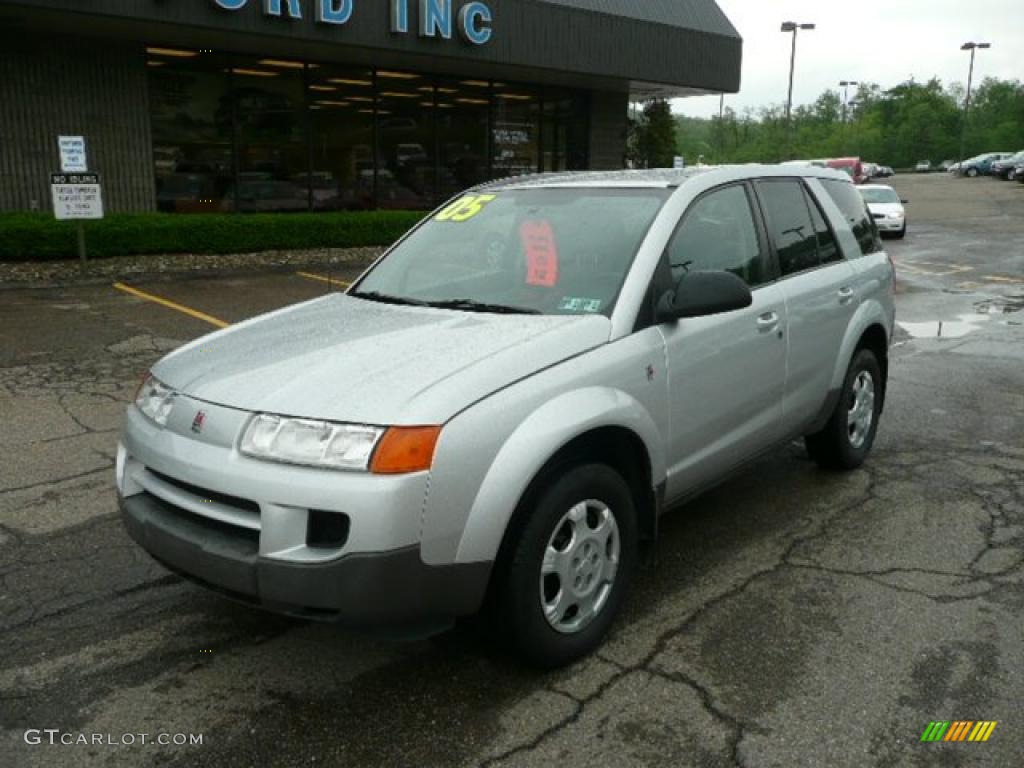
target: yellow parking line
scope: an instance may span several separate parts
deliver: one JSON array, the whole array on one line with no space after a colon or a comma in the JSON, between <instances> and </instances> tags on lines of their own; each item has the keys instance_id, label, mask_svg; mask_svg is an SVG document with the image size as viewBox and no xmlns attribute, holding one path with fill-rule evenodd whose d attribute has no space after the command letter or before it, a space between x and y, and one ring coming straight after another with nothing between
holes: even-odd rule
<instances>
[{"instance_id":1,"label":"yellow parking line","mask_svg":"<svg viewBox=\"0 0 1024 768\"><path fill-rule=\"evenodd\" d=\"M182 313L220 328L224 328L230 325L228 322L161 297L140 290L119 282L113 284L113 288Z\"/></svg>"},{"instance_id":2,"label":"yellow parking line","mask_svg":"<svg viewBox=\"0 0 1024 768\"><path fill-rule=\"evenodd\" d=\"M298 276L309 279L327 283L329 285L335 285L346 288L351 286L350 282L343 281L326 276L313 273L303 272L296 272Z\"/></svg>"},{"instance_id":3,"label":"yellow parking line","mask_svg":"<svg viewBox=\"0 0 1024 768\"><path fill-rule=\"evenodd\" d=\"M1007 283L1018 284L1024 283L1024 280L1017 278L1008 277L1004 276L995 276L989 275L982 278L989 281L999 282L1003 282Z\"/></svg>"}]
</instances>

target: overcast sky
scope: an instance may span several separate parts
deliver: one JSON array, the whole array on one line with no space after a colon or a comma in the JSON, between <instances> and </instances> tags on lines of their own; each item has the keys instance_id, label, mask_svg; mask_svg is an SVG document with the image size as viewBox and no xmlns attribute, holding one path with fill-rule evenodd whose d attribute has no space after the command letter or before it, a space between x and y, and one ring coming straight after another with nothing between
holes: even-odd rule
<instances>
[{"instance_id":1,"label":"overcast sky","mask_svg":"<svg viewBox=\"0 0 1024 768\"><path fill-rule=\"evenodd\" d=\"M976 54L975 83L986 76L1024 80L1024 0L716 0L743 38L743 68L740 94L726 95L725 104L737 110L785 101L788 84L791 36L778 31L783 20L817 23L817 30L799 32L793 105L813 102L827 87L837 88L840 80L877 82L886 89L912 77L923 82L936 75L946 84L954 80L966 83L970 53L958 50L965 41L991 42L993 48ZM674 100L673 110L684 115L707 117L718 114L718 96Z\"/></svg>"}]
</instances>

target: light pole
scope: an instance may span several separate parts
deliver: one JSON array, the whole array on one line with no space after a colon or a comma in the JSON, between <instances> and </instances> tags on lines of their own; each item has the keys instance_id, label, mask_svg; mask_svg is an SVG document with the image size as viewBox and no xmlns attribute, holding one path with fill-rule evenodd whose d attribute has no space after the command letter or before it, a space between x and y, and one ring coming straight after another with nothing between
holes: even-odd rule
<instances>
[{"instance_id":1,"label":"light pole","mask_svg":"<svg viewBox=\"0 0 1024 768\"><path fill-rule=\"evenodd\" d=\"M839 86L843 88L843 123L847 123L848 92L848 88L851 86L857 86L861 83L857 81L850 81L844 80L839 82Z\"/></svg>"},{"instance_id":2,"label":"light pole","mask_svg":"<svg viewBox=\"0 0 1024 768\"><path fill-rule=\"evenodd\" d=\"M796 47L798 30L814 30L817 26L812 23L801 23L790 21L782 22L781 29L782 32L792 34L792 42L791 59L786 113L787 129L787 155L791 154L792 150L792 121L791 119Z\"/></svg>"},{"instance_id":3,"label":"light pole","mask_svg":"<svg viewBox=\"0 0 1024 768\"><path fill-rule=\"evenodd\" d=\"M720 95L720 104L718 130L719 132L719 143L718 164L722 166L723 160L725 139L724 124L724 100L725 94L723 91Z\"/></svg>"},{"instance_id":4,"label":"light pole","mask_svg":"<svg viewBox=\"0 0 1024 768\"><path fill-rule=\"evenodd\" d=\"M961 171L964 159L966 132L969 115L971 100L971 95L976 49L990 49L991 43L982 43L968 42L961 45L961 50L965 51L970 50L970 64L969 75L965 105L964 123L962 127L959 159L961 166Z\"/></svg>"}]
</instances>

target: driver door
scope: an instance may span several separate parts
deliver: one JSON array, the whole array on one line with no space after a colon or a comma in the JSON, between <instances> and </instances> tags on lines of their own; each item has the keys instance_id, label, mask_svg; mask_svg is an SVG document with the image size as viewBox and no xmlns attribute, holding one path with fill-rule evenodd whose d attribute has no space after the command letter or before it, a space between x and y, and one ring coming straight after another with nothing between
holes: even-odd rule
<instances>
[{"instance_id":1,"label":"driver door","mask_svg":"<svg viewBox=\"0 0 1024 768\"><path fill-rule=\"evenodd\" d=\"M667 496L670 500L690 493L780 440L786 360L786 305L783 293L774 281L774 268L765 236L753 212L751 190L743 182L708 191L690 206L669 244L665 256L674 281L685 278L686 272L719 270L730 271L745 280L752 289L753 305L745 309L713 316L662 323L659 327L665 341L668 373L669 428Z\"/></svg>"}]
</instances>

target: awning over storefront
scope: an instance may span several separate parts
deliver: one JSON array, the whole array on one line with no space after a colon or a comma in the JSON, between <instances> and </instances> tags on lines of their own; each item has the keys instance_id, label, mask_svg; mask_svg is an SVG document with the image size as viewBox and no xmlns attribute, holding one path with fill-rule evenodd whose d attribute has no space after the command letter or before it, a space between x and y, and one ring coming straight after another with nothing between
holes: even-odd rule
<instances>
[{"instance_id":1,"label":"awning over storefront","mask_svg":"<svg viewBox=\"0 0 1024 768\"><path fill-rule=\"evenodd\" d=\"M636 98L739 91L743 40L713 0L369 0L74 0L0 0L0 23L7 31L22 27L174 44L285 55L379 66L413 67L418 70L629 92Z\"/></svg>"}]
</instances>

